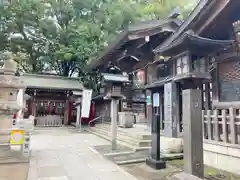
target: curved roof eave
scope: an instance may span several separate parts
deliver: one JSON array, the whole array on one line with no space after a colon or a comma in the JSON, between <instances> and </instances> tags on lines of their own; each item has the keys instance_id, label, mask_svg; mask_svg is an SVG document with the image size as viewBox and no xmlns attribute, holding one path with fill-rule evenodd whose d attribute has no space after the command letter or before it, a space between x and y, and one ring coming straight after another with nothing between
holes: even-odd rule
<instances>
[{"instance_id":1,"label":"curved roof eave","mask_svg":"<svg viewBox=\"0 0 240 180\"><path fill-rule=\"evenodd\" d=\"M174 19L168 19L166 20L158 20L146 21L134 26L131 26L123 31L118 38L114 41L103 51L102 52L98 58L89 62L89 67L93 69L100 65L101 63L100 61L109 53L122 45L123 42L131 40L129 39L129 35L131 35L137 33L143 33L154 29L158 29L160 28L165 30L166 31L174 31L175 33L175 28L178 28L181 25L180 20ZM144 27L144 23L148 23L147 26ZM172 24L173 25L174 25L174 28L172 28L170 28ZM163 32L164 31L160 31L159 33Z\"/></svg>"}]
</instances>

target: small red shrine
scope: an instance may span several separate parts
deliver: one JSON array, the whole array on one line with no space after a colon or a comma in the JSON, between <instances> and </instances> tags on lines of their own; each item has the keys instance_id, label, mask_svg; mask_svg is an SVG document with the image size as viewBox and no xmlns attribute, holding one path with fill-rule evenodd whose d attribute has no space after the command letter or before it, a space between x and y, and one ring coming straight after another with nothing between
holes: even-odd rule
<instances>
[{"instance_id":1,"label":"small red shrine","mask_svg":"<svg viewBox=\"0 0 240 180\"><path fill-rule=\"evenodd\" d=\"M27 114L31 114L31 115L35 116L35 126L45 126L50 125L54 126L58 118L58 124L64 125L69 124L76 121L77 113L80 113L80 108L76 107L81 105L80 100L81 102L82 91L84 87L78 78L70 78L58 76L50 74L45 74L41 75L37 74L23 74L22 78L27 88L25 93L31 96L31 97L26 103ZM61 124L59 122L61 118Z\"/></svg>"}]
</instances>

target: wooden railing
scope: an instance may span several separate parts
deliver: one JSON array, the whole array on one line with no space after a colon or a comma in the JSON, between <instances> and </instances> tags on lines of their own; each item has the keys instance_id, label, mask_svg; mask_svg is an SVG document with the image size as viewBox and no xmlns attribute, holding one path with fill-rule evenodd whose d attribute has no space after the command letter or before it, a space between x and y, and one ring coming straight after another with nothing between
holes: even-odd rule
<instances>
[{"instance_id":1,"label":"wooden railing","mask_svg":"<svg viewBox=\"0 0 240 180\"><path fill-rule=\"evenodd\" d=\"M240 109L230 108L226 109L222 109L208 110L203 111L203 135L204 139L214 141L226 143L231 144L240 144Z\"/></svg>"}]
</instances>

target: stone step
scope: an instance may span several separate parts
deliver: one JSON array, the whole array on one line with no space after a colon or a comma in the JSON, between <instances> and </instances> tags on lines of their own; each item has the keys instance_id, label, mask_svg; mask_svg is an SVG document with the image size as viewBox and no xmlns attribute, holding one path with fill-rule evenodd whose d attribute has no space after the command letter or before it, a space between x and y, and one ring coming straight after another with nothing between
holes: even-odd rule
<instances>
[{"instance_id":1,"label":"stone step","mask_svg":"<svg viewBox=\"0 0 240 180\"><path fill-rule=\"evenodd\" d=\"M128 139L132 141L141 142L145 143L147 142L151 142L151 141L150 137L149 139L145 138L145 139L140 135L137 136L129 134L125 132L124 133L119 131L117 131L117 135L119 138ZM110 136L111 134L111 130L109 128L99 127L93 127L99 130L100 131L104 131L104 132L109 134Z\"/></svg>"},{"instance_id":2,"label":"stone step","mask_svg":"<svg viewBox=\"0 0 240 180\"><path fill-rule=\"evenodd\" d=\"M146 147L147 145L147 147L151 145L151 140L144 140L140 138L133 137L130 135L126 133L124 135L120 133L116 132L118 133L117 135L117 139L120 140L124 141L130 144L141 147ZM111 137L111 133L108 129L100 128L93 127L93 129L98 130L96 131L100 131L107 135Z\"/></svg>"},{"instance_id":3,"label":"stone step","mask_svg":"<svg viewBox=\"0 0 240 180\"><path fill-rule=\"evenodd\" d=\"M109 159L119 165L132 164L136 163L140 163L145 162L148 157L149 159L150 154L149 150L145 150L145 151L134 152L126 154L107 155L105 156ZM181 159L183 158L183 154L165 154L161 153L161 158L162 160L167 161L175 159Z\"/></svg>"},{"instance_id":4,"label":"stone step","mask_svg":"<svg viewBox=\"0 0 240 180\"><path fill-rule=\"evenodd\" d=\"M132 134L128 133L125 133L127 132L121 129L123 128L118 128L117 132L119 133L117 134L120 134L124 136L130 136L134 138L135 139L147 140L151 140L151 133L147 134L136 134L130 133ZM107 124L103 124L105 125L96 125L95 127L99 128L104 129L110 132L111 130L111 126Z\"/></svg>"},{"instance_id":5,"label":"stone step","mask_svg":"<svg viewBox=\"0 0 240 180\"><path fill-rule=\"evenodd\" d=\"M138 144L134 143L130 142L132 141L126 141L126 139L122 139L118 137L117 139L117 143L118 143L123 146L130 147L128 148L135 150L133 151L138 151L150 149L150 146L148 146L140 147ZM96 135L109 141L111 141L111 136L108 132L99 130L100 129L94 128L96 129L93 128L89 129L86 130Z\"/></svg>"},{"instance_id":6,"label":"stone step","mask_svg":"<svg viewBox=\"0 0 240 180\"><path fill-rule=\"evenodd\" d=\"M22 163L29 162L31 156L30 155L27 157L23 156L21 153L21 151L9 150L11 151L8 151L4 152L4 151L0 153L0 164L7 164L18 163ZM31 152L30 153L31 155Z\"/></svg>"},{"instance_id":7,"label":"stone step","mask_svg":"<svg viewBox=\"0 0 240 180\"><path fill-rule=\"evenodd\" d=\"M0 164L7 164L22 163L27 163L31 160L28 158L24 158L10 157L3 157L5 158L0 158Z\"/></svg>"}]
</instances>

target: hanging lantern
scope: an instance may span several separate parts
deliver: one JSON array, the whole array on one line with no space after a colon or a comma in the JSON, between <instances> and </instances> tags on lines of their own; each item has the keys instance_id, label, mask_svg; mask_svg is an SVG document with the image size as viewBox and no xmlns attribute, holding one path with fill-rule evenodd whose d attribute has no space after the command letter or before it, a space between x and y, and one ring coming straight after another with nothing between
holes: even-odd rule
<instances>
[{"instance_id":1,"label":"hanging lantern","mask_svg":"<svg viewBox=\"0 0 240 180\"><path fill-rule=\"evenodd\" d=\"M137 79L139 84L144 84L145 82L145 74L144 70L139 70L137 73Z\"/></svg>"}]
</instances>

